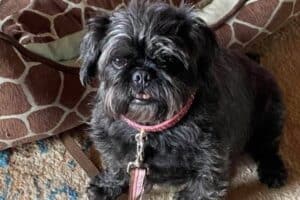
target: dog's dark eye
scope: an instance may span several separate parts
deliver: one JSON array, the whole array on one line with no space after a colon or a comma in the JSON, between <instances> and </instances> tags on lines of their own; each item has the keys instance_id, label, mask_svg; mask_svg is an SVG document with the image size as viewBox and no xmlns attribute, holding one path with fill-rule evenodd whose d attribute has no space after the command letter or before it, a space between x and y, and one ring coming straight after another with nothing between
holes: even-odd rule
<instances>
[{"instance_id":1,"label":"dog's dark eye","mask_svg":"<svg viewBox=\"0 0 300 200\"><path fill-rule=\"evenodd\" d=\"M125 58L114 58L112 61L113 66L118 69L120 69L126 67L128 64L128 60Z\"/></svg>"},{"instance_id":2,"label":"dog's dark eye","mask_svg":"<svg viewBox=\"0 0 300 200\"><path fill-rule=\"evenodd\" d=\"M174 75L178 74L179 73L184 69L183 64L181 61L174 57L170 56L163 56L158 60L158 64L159 68L168 72Z\"/></svg>"},{"instance_id":3,"label":"dog's dark eye","mask_svg":"<svg viewBox=\"0 0 300 200\"><path fill-rule=\"evenodd\" d=\"M169 66L173 67L173 66L178 64L178 60L175 58L168 56L162 56L159 60L159 67L163 69L165 69Z\"/></svg>"}]
</instances>

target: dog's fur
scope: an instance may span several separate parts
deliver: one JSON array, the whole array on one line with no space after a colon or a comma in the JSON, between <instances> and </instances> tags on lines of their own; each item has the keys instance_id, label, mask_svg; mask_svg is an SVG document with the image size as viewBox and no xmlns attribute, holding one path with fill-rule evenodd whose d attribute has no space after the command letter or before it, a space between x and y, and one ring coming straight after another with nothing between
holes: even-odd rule
<instances>
[{"instance_id":1,"label":"dog's fur","mask_svg":"<svg viewBox=\"0 0 300 200\"><path fill-rule=\"evenodd\" d=\"M91 120L91 138L101 154L106 167L104 171L92 180L88 189L89 198L106 200L115 199L128 188L129 175L125 172L128 162L134 160L136 144L134 138L137 131L120 119L121 114L141 124L156 124L170 118L184 105L195 90L196 96L192 106L187 115L173 127L162 132L148 135L145 148L145 164L151 169L146 181L150 184L159 184L180 185L184 188L175 195L175 199L193 200L198 199L209 200L222 199L226 193L229 175L228 168L232 157L243 152L249 153L257 163L260 181L271 187L281 186L286 181L286 171L278 153L279 139L282 129L284 108L278 87L273 77L261 66L240 53L220 48L213 33L197 15L195 10L185 5L176 8L160 2L132 1L128 7L119 9L108 15L93 18L88 23L88 29L81 46L81 53L83 64L80 75L83 83L88 83L95 75L101 80ZM141 70L150 76L147 85L135 84L134 74ZM151 95L151 100L137 102L135 96L140 93Z\"/></svg>"}]
</instances>

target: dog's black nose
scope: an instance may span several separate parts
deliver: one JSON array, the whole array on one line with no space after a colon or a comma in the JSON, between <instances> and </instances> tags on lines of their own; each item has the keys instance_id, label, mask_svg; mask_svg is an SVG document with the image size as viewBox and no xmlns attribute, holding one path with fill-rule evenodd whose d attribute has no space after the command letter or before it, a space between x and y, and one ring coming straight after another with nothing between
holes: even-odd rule
<instances>
[{"instance_id":1,"label":"dog's black nose","mask_svg":"<svg viewBox=\"0 0 300 200\"><path fill-rule=\"evenodd\" d=\"M132 76L132 80L134 84L138 86L147 87L149 84L152 78L150 72L143 70L139 70L135 72L134 72Z\"/></svg>"}]
</instances>

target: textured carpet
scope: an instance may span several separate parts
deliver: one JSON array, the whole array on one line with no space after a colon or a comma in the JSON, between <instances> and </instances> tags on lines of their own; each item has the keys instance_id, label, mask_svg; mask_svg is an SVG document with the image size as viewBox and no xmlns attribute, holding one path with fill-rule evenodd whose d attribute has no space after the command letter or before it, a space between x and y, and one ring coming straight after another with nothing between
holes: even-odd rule
<instances>
[{"instance_id":1,"label":"textured carpet","mask_svg":"<svg viewBox=\"0 0 300 200\"><path fill-rule=\"evenodd\" d=\"M289 179L287 185L280 189L269 189L258 182L255 170L256 166L246 156L240 159L235 169L230 191L227 199L232 200L300 200L300 94L299 90L300 84L300 18L299 16L278 32L256 45L249 49L262 55L262 62L266 67L270 69L277 78L283 91L285 101L287 105L286 124L281 146L281 153L289 172ZM84 193L87 177L84 171L80 167L72 158L66 150L60 140L56 138L53 138L16 148L11 150L0 152L0 200L27 200L31 199L54 200L61 200L65 199L76 200L86 199ZM156 195L152 195L150 199L162 199L167 200L168 194L157 191ZM81 138L76 139L81 142L84 149L87 151L89 145L84 142Z\"/></svg>"},{"instance_id":2,"label":"textured carpet","mask_svg":"<svg viewBox=\"0 0 300 200\"><path fill-rule=\"evenodd\" d=\"M52 138L28 145L24 145L15 149L4 151L0 153L0 200L44 200L67 199L71 200L84 199L84 184L88 178L85 173L66 150L60 140L56 138Z\"/></svg>"}]
</instances>

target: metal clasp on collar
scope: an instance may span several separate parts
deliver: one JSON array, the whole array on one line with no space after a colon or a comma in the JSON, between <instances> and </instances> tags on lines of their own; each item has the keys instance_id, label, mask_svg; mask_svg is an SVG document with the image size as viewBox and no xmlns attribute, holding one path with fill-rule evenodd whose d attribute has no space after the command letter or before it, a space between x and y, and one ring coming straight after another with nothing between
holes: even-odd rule
<instances>
[{"instance_id":1,"label":"metal clasp on collar","mask_svg":"<svg viewBox=\"0 0 300 200\"><path fill-rule=\"evenodd\" d=\"M130 170L133 168L146 168L147 174L149 170L145 167L143 166L144 156L144 142L146 138L146 134L144 130L141 130L140 132L135 135L136 145L136 157L134 161L133 162L129 162L127 166L127 173L130 173Z\"/></svg>"}]
</instances>

